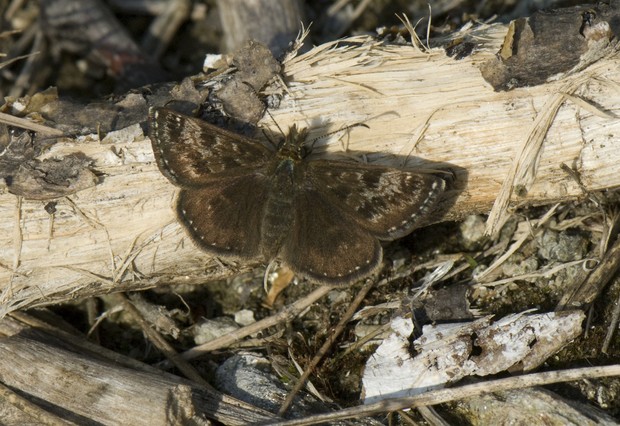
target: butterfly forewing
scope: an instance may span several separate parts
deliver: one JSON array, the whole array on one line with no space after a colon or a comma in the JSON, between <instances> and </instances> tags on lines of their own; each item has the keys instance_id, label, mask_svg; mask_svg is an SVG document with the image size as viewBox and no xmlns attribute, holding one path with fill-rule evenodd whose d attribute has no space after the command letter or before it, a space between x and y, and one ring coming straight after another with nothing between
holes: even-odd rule
<instances>
[{"instance_id":1,"label":"butterfly forewing","mask_svg":"<svg viewBox=\"0 0 620 426\"><path fill-rule=\"evenodd\" d=\"M333 205L337 206L361 226L381 240L391 240L402 237L412 231L421 218L431 212L439 196L445 188L445 181L438 176L428 173L377 166L336 161L317 160L309 163L307 173L308 179Z\"/></svg>"},{"instance_id":2,"label":"butterfly forewing","mask_svg":"<svg viewBox=\"0 0 620 426\"><path fill-rule=\"evenodd\" d=\"M295 195L294 212L294 223L284 243L279 256L293 271L314 281L326 284L348 284L373 272L380 264L382 257L382 249L377 239L353 221L348 218L336 207L324 198L322 194L307 187Z\"/></svg>"},{"instance_id":3,"label":"butterfly forewing","mask_svg":"<svg viewBox=\"0 0 620 426\"><path fill-rule=\"evenodd\" d=\"M260 258L260 250L261 238L260 232L267 191L266 179L264 175L258 174L249 174L220 180L191 190L182 190L179 195L177 210L179 218L197 245L210 253L224 257L249 260Z\"/></svg>"},{"instance_id":4,"label":"butterfly forewing","mask_svg":"<svg viewBox=\"0 0 620 426\"><path fill-rule=\"evenodd\" d=\"M183 115L166 108L152 108L149 113L150 120L150 136L156 160L162 173L174 183L183 187L195 187L224 177L250 173L257 168L263 167L273 155L266 147L256 141L209 124L201 120Z\"/></svg>"}]
</instances>

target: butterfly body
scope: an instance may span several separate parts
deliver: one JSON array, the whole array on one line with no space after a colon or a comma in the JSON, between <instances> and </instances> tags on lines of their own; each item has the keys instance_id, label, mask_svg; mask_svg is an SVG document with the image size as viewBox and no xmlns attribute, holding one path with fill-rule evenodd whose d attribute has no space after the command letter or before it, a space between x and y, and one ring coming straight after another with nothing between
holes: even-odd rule
<instances>
[{"instance_id":1,"label":"butterfly body","mask_svg":"<svg viewBox=\"0 0 620 426\"><path fill-rule=\"evenodd\" d=\"M271 178L268 186L269 190L265 202L263 217L261 227L261 253L264 260L272 259L277 257L286 235L293 225L294 218L293 214L295 191L295 182L302 174L293 159L287 158L280 161L276 161L274 173Z\"/></svg>"},{"instance_id":2,"label":"butterfly body","mask_svg":"<svg viewBox=\"0 0 620 426\"><path fill-rule=\"evenodd\" d=\"M433 174L350 162L311 158L305 145L306 130L298 131L295 126L274 152L255 140L247 138L165 108L155 108L150 111L150 136L159 168L170 181L181 188L177 203L178 217L196 244L207 252L230 259L270 261L276 257L289 266L294 272L317 282L328 284L348 284L375 271L381 263L382 249L379 240L393 240L409 233L419 221L431 211L445 187L445 180Z\"/></svg>"}]
</instances>

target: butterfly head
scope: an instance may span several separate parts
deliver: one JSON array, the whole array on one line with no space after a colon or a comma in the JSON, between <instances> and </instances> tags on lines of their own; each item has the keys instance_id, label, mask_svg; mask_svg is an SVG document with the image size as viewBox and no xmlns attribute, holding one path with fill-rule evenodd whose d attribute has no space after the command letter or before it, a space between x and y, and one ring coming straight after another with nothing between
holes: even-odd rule
<instances>
[{"instance_id":1,"label":"butterfly head","mask_svg":"<svg viewBox=\"0 0 620 426\"><path fill-rule=\"evenodd\" d=\"M298 129L296 125L290 126L290 128L288 133L278 146L278 151L282 156L289 157L296 160L301 160L311 153L311 148L307 147L305 143L309 129Z\"/></svg>"}]
</instances>

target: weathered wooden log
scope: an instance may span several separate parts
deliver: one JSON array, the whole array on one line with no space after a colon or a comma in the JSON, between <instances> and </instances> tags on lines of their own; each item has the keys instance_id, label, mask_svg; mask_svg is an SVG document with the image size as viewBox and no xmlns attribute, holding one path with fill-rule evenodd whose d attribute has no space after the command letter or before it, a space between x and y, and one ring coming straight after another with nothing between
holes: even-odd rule
<instances>
[{"instance_id":1,"label":"weathered wooden log","mask_svg":"<svg viewBox=\"0 0 620 426\"><path fill-rule=\"evenodd\" d=\"M36 423L41 424L135 424L163 425L192 423L207 424L207 420L215 420L228 425L239 425L277 420L276 416L211 389L204 388L191 381L161 371L93 344L83 339L50 327L27 315L18 315L19 319L7 317L0 321L0 354L6 362L0 363L0 376L6 389L2 389L3 397L0 406L4 424ZM20 401L19 395L25 395L26 399ZM10 396L9 388L17 394Z\"/></svg>"},{"instance_id":2,"label":"weathered wooden log","mask_svg":"<svg viewBox=\"0 0 620 426\"><path fill-rule=\"evenodd\" d=\"M594 20L585 9L573 8L561 13L540 15L508 25L496 24L463 29L435 48L391 44L368 37L354 37L316 47L303 55L285 59L281 73L286 86L268 85L267 90L282 95L279 107L269 109L273 118L265 117L260 125L278 134L274 121L283 129L293 124L310 128L310 139L352 124L365 123L369 128L358 127L336 133L317 144L316 153L364 152L368 161L402 167L424 166L453 171L456 179L434 221L461 218L472 213L491 213L489 230L494 233L502 224L509 206L549 203L579 198L588 192L620 186L616 135L620 130L618 117L620 69L617 52L618 29L611 26L617 10L600 9ZM178 86L164 85L124 96L115 103L92 105L81 109L51 96L12 101L9 106L64 132L65 137L56 139L37 159L86 158L97 178L95 185L71 188L53 200L17 197L6 190L0 195L0 210L4 219L0 224L0 313L114 291L142 289L162 284L197 283L229 276L247 265L225 266L196 248L176 221L173 205L177 189L162 176L154 163L152 149L143 127L148 107L174 99L198 105L207 98L205 87L188 80ZM43 182L59 188L47 168L30 180L25 186ZM78 129L91 131L88 136L70 137ZM40 131L35 139L35 149L46 140ZM37 198L60 195L54 191L42 192ZM562 163L576 173L565 173ZM552 61L553 67L535 67Z\"/></svg>"}]
</instances>

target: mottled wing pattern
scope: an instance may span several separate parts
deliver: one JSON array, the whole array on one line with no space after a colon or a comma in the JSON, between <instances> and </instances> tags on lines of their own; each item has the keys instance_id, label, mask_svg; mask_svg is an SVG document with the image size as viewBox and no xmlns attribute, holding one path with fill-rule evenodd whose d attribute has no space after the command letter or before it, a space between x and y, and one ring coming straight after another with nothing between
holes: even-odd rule
<instances>
[{"instance_id":1,"label":"mottled wing pattern","mask_svg":"<svg viewBox=\"0 0 620 426\"><path fill-rule=\"evenodd\" d=\"M295 273L320 283L331 285L348 284L373 272L380 265L382 258L382 249L376 237L345 216L340 209L324 198L322 194L310 187L298 192L295 198L294 224L280 251L279 256Z\"/></svg>"},{"instance_id":2,"label":"mottled wing pattern","mask_svg":"<svg viewBox=\"0 0 620 426\"><path fill-rule=\"evenodd\" d=\"M195 187L226 176L249 173L254 169L263 167L273 154L259 142L209 124L201 120L183 115L167 108L152 108L149 113L150 130L149 134L157 163L162 173L173 183L182 187Z\"/></svg>"},{"instance_id":3,"label":"mottled wing pattern","mask_svg":"<svg viewBox=\"0 0 620 426\"><path fill-rule=\"evenodd\" d=\"M255 260L260 259L261 231L261 221L264 214L265 202L268 189L266 176L257 173L220 179L216 182L207 184L199 188L185 189L180 192L177 207L178 217L196 244L205 251L220 256L234 259Z\"/></svg>"},{"instance_id":4,"label":"mottled wing pattern","mask_svg":"<svg viewBox=\"0 0 620 426\"><path fill-rule=\"evenodd\" d=\"M440 195L444 190L447 182L435 175L418 171L336 161L316 160L308 163L307 178L309 182L315 189L326 197L330 203L342 209L348 216L373 235L382 240L393 240L401 237L412 231L421 218L431 212Z\"/></svg>"}]
</instances>

